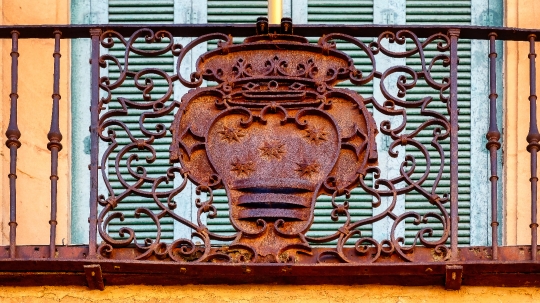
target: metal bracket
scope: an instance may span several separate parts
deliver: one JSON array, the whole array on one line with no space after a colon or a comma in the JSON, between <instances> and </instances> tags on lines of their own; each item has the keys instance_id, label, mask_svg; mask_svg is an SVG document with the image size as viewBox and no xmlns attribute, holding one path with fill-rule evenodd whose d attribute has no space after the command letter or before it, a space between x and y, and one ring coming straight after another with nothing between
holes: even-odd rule
<instances>
[{"instance_id":1,"label":"metal bracket","mask_svg":"<svg viewBox=\"0 0 540 303\"><path fill-rule=\"evenodd\" d=\"M104 290L104 280L103 282L102 272L101 268L99 264L93 264L91 265L84 265L84 269L88 286L90 290L98 289L102 291Z\"/></svg>"},{"instance_id":2,"label":"metal bracket","mask_svg":"<svg viewBox=\"0 0 540 303\"><path fill-rule=\"evenodd\" d=\"M463 266L459 265L447 265L446 268L446 277L445 288L448 290L459 290L462 284Z\"/></svg>"}]
</instances>

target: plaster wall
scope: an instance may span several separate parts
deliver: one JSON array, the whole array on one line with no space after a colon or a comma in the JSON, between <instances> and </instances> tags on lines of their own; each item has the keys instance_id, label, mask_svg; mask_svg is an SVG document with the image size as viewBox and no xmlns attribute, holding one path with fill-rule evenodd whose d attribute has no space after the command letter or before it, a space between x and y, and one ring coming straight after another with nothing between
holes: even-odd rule
<instances>
[{"instance_id":1,"label":"plaster wall","mask_svg":"<svg viewBox=\"0 0 540 303\"><path fill-rule=\"evenodd\" d=\"M158 286L133 286L106 287L105 291L90 291L85 287L0 287L0 302L237 302L399 302L403 303L410 302L540 302L540 288L526 288L463 287L460 291L447 291L441 286L407 287L370 285L364 286L335 286L331 285L313 286L251 285L230 286L224 285L162 287ZM50 120L52 83L53 40L20 40L19 127L22 133L22 146L19 151L17 190L18 188L18 244L47 244L48 238L50 153L46 148ZM509 235L508 244L527 243L527 234L518 235L517 228L527 228L528 222L527 208L530 202L525 196L528 189L528 178L527 163L518 162L528 160L523 141L526 135L527 108L528 84L527 46L509 43L507 47L508 63L506 71L507 109L506 133L508 143L506 157L508 167L505 179L507 183L507 205L510 209L506 215ZM69 46L68 41L62 41L61 78L61 130L64 135L63 143L66 148L60 154L59 212L58 242L68 238L69 214L69 137ZM1 24L42 24L69 23L69 0L0 0ZM540 21L533 17L540 11L540 4L533 0L507 0L507 26L540 27ZM5 132L9 115L10 71L10 41L1 41L0 46L2 65L0 72L2 102L0 102L1 134ZM8 244L9 196L2 194L2 245ZM0 148L1 192L6 194L9 155L6 147ZM514 142L508 139L517 138L518 133L520 139Z\"/></svg>"},{"instance_id":2,"label":"plaster wall","mask_svg":"<svg viewBox=\"0 0 540 303\"><path fill-rule=\"evenodd\" d=\"M530 244L531 237L529 225L531 221L531 190L529 179L531 175L530 156L526 149L527 143L526 138L529 128L529 103L528 98L530 93L529 84L529 42L507 42L505 53L505 89L504 140L505 144L504 149L505 174L504 178L505 188L505 195L506 245ZM506 0L505 23L507 27L540 28L540 20L537 16L540 12L540 2L536 0ZM536 54L540 53L540 47L536 42ZM540 78L537 77L537 88L540 89ZM540 65L540 60L536 59L538 68ZM536 113L540 118L540 110ZM540 70L536 73L540 75Z\"/></svg>"},{"instance_id":3,"label":"plaster wall","mask_svg":"<svg viewBox=\"0 0 540 303\"><path fill-rule=\"evenodd\" d=\"M435 286L425 287L405 287L372 285L366 286L335 286L331 285L311 286L247 285L240 286L212 285L206 286L188 285L175 287L166 286L132 286L108 287L103 291L89 291L83 287L3 287L0 296L0 302L98 302L102 303L113 302L135 303L140 302L148 303L153 302L240 302L244 303L287 302L302 302L321 303L326 302L405 303L442 302L479 303L510 302L531 303L540 301L540 289L536 288L463 287L458 291L447 291L440 287Z\"/></svg>"},{"instance_id":4,"label":"plaster wall","mask_svg":"<svg viewBox=\"0 0 540 303\"><path fill-rule=\"evenodd\" d=\"M49 244L50 192L50 152L46 147L48 142L47 135L51 124L53 77L53 62L54 39L19 39L19 48L18 125L22 135L20 139L22 144L18 151L17 172L17 244ZM70 77L69 60L69 41L61 40L61 72L60 128L64 138L61 142L65 147L59 154L58 218L57 243L67 242L69 188L67 183L70 179L69 172L69 105L68 81ZM2 15L0 19L1 24L69 24L69 0L42 0L38 1L28 0L0 0ZM0 70L2 80L0 109L2 121L0 133L3 138L9 121L11 82L11 40L4 39L0 42L2 66ZM2 147L0 147L1 167L0 188L2 192L1 203L2 207L1 226L2 235L1 240L3 245L9 244L9 182L7 177L9 173L9 151L2 141Z\"/></svg>"}]
</instances>

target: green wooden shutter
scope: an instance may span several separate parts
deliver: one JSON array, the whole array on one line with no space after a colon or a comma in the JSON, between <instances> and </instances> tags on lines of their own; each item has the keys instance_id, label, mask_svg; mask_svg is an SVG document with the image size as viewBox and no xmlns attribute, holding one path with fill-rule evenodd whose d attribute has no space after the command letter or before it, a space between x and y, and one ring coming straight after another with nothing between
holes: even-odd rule
<instances>
[{"instance_id":1,"label":"green wooden shutter","mask_svg":"<svg viewBox=\"0 0 540 303\"><path fill-rule=\"evenodd\" d=\"M459 221L458 242L461 246L470 244L471 168L470 136L471 130L471 45L470 40L460 39L458 46L460 59L458 69L458 105L460 109L459 116L459 174L458 178L459 186ZM406 24L447 25L471 25L471 1L465 0L444 1L426 0L406 0ZM427 84L423 81L418 81L419 85L408 93L407 98L411 100L418 100L427 95L431 95L435 98L428 108L436 111L448 117L446 106ZM428 148L432 158L429 179L424 183L424 187L429 191L434 181L441 160L436 151L429 145L433 137L432 127L421 132L418 138L421 143ZM405 205L406 211L413 211L423 214L432 211L440 213L438 209L429 203L426 198L415 192L406 195ZM412 220L407 220L405 226L406 243L410 244L419 230L428 226L434 229L433 237L427 237L435 240L440 238L442 234L442 224L432 221L428 224L414 225ZM450 192L450 173L449 169L450 159L450 148L449 139L442 141L445 157L445 169L437 190L438 196ZM409 122L407 126L407 132L415 129L427 118L420 115L420 109L407 110ZM408 148L407 152L417 157L417 166L416 171L420 173L425 171L426 165L422 155L414 149ZM448 68L438 67L432 75L440 83L442 78L448 75ZM407 58L407 65L418 71L421 67L419 57ZM426 54L426 61L434 57L438 52L433 44L428 47ZM449 213L450 202L445 205ZM407 44L407 49L413 48L412 44ZM418 178L420 174L414 174L413 179Z\"/></svg>"},{"instance_id":2,"label":"green wooden shutter","mask_svg":"<svg viewBox=\"0 0 540 303\"><path fill-rule=\"evenodd\" d=\"M173 23L174 0L109 0L109 23ZM157 212L158 209L152 199L131 195L118 204L117 210L122 212L126 215L125 221L113 220L109 226L109 234L118 238L118 230L125 226L133 228L139 241L145 238L155 238L157 229L155 224L146 215L139 218L134 218L134 210L139 207L146 207ZM140 160L134 163L144 166L150 176L164 176L169 166L169 149L171 138L169 133L166 137L155 141L153 145L157 152L157 158L154 163L146 164L145 157L151 154L147 152L137 152ZM173 73L173 59L172 54L167 54L157 57L142 57L131 53L130 58L130 69L137 71L146 68L159 68L171 74ZM115 99L120 96L135 101L143 101L141 91L134 86L133 79L128 77L123 85L113 91L113 97L108 107L109 110L119 109L120 105ZM121 148L131 142L126 133L116 128L119 145L109 158L108 165L109 178L111 185L117 194L124 190L118 179L114 167L116 155ZM140 131L139 122L140 111L130 109L129 115L117 118L133 130L133 134L136 138L147 139ZM161 238L166 241L173 240L173 219L166 217L160 220L162 231ZM168 125L172 124L173 114L157 119L146 119L145 126L154 131L157 123ZM152 92L152 101L160 97L168 90L164 80L156 78L155 87ZM118 40L114 47L110 49L109 53L115 56L123 65L124 47ZM147 44L141 40L136 43L136 47L143 49L157 49L166 45L166 43ZM126 164L127 157L123 156L121 163L121 174L129 183L135 180L128 175ZM116 66L109 66L108 70L109 76L112 80L118 78L120 72ZM162 190L173 187L172 182L168 185L164 184ZM149 190L151 186L147 185L141 188Z\"/></svg>"},{"instance_id":3,"label":"green wooden shutter","mask_svg":"<svg viewBox=\"0 0 540 303\"><path fill-rule=\"evenodd\" d=\"M208 10L207 23L245 23L255 25L257 18L261 16L267 16L267 6L268 4L266 0L231 1L215 0L207 0ZM213 191L214 197L214 204L218 212L217 217L212 219L208 218L207 223L209 230L224 235L236 233L230 222L229 215L229 208L227 195L224 189ZM216 43L209 42L208 45L209 50L216 48ZM242 42L244 38L240 37L234 37L234 43ZM213 85L211 82L207 85Z\"/></svg>"},{"instance_id":4,"label":"green wooden shutter","mask_svg":"<svg viewBox=\"0 0 540 303\"><path fill-rule=\"evenodd\" d=\"M263 16L267 16L267 8L268 2L265 0L207 0L207 23L246 23L255 25L257 18Z\"/></svg>"},{"instance_id":5,"label":"green wooden shutter","mask_svg":"<svg viewBox=\"0 0 540 303\"><path fill-rule=\"evenodd\" d=\"M459 244L469 244L470 222L470 129L471 122L470 111L470 41L461 41L459 45L460 49L459 84L460 127L459 140L460 157L459 168L459 213L460 219ZM416 1L406 0L406 22L410 24L471 24L471 1L454 1L450 2L432 1ZM357 24L373 22L373 1L352 1L308 0L308 22L329 24L336 23L340 24L353 23ZM421 214L431 211L439 212L419 194L411 193L405 198L405 211L413 210ZM363 216L371 216L372 212L369 196L363 195L360 191L355 193L350 200ZM336 228L330 224L318 224L322 219L324 204L318 202L318 215L310 233L322 235ZM432 156L432 164L436 165L441 162L434 150L430 145L432 134L430 130L423 132L421 142L430 148L430 152ZM409 219L405 225L406 242L410 244L419 229L427 226L416 226ZM425 118L419 115L419 110L408 110L409 120L408 130L416 128ZM362 70L362 58L358 56L357 48L342 43L337 45L353 57L358 67ZM414 100L432 92L430 88L422 84L408 94L407 98ZM444 172L443 180L439 183L437 194L449 193L449 172L448 167ZM373 93L368 86L360 88L354 86L349 88L357 91L364 96L368 96ZM435 223L426 225L434 228L433 239L442 235L441 224ZM409 58L405 63L418 70L420 61L416 58ZM424 184L431 187L437 168L432 166L430 180ZM446 139L444 146L447 166L449 163L449 143ZM445 104L438 104L437 111L446 114ZM427 53L428 57L433 57L436 49L430 49ZM445 71L441 70L436 75L439 79L444 76ZM416 171L421 172L424 164L420 161ZM419 160L422 155L415 155ZM408 151L414 154L413 150Z\"/></svg>"},{"instance_id":6,"label":"green wooden shutter","mask_svg":"<svg viewBox=\"0 0 540 303\"><path fill-rule=\"evenodd\" d=\"M308 23L351 23L360 24L373 22L373 0L354 1L334 1L308 0ZM171 23L173 19L173 0L141 1L109 0L109 21L127 23ZM431 23L470 24L470 1L455 1L445 4L449 8L441 12L439 7L444 4L436 1L413 1L407 0L407 23ZM471 138L465 135L470 128L470 114L464 109L460 113L460 179L460 243L465 244L469 242L468 233L470 194L470 153L468 147ZM208 23L255 23L257 17L266 15L267 1L224 1L208 0ZM329 197L320 197L316 206L315 221L308 235L313 236L323 236L334 232L342 223L330 221L331 206ZM210 230L222 233L234 232L230 224L228 214L228 204L225 192L221 190L215 192L215 204L218 209L218 217L207 221ZM351 214L355 220L372 215L371 197L356 189L349 200L351 204ZM459 88L460 107L466 107L470 102L470 76L462 71L470 67L470 55L461 52ZM114 222L109 229L112 234L121 226L131 226L137 230L139 237L153 237L155 230L154 224L148 220L138 219L128 216L124 222ZM168 146L171 138L165 138L156 146L160 152L155 163L147 165L155 175L163 174L168 166ZM430 209L430 205L419 195L408 195L406 199L406 209L424 213ZM128 214L138 206L153 207L153 201L140 197L130 197L118 207ZM353 57L358 68L367 71L369 63L353 45L341 43L339 47ZM172 58L162 57L140 60L140 68L150 65L162 65L163 70L172 69ZM341 86L346 87L357 91L364 96L371 96L373 92L371 86L357 87L346 83ZM171 219L163 219L164 239L173 238ZM412 238L418 228L408 221L405 228L408 240ZM129 98L129 93L133 94L134 101L141 97L139 91L135 89L131 92L126 88L121 94ZM126 122L138 128L138 119L134 111L134 116L126 117ZM449 182L447 178L441 182L440 190L448 193ZM460 44L460 50L470 50L470 43L463 40ZM372 236L371 226L365 226L362 231L364 236ZM407 64L413 66L419 63L413 59L408 59ZM118 71L110 68L110 77L113 78ZM114 168L110 169L111 181L114 181ZM172 116L162 121L166 124L172 122ZM420 86L415 92L422 95L422 90ZM435 230L435 236L439 235L440 231ZM124 134L124 145L128 142ZM209 43L209 50L215 46ZM440 224L434 224L434 228L440 227ZM113 109L115 104L111 104L109 108ZM409 96L414 100L414 93ZM422 171L419 166L416 171ZM114 165L111 159L109 164Z\"/></svg>"},{"instance_id":7,"label":"green wooden shutter","mask_svg":"<svg viewBox=\"0 0 540 303\"><path fill-rule=\"evenodd\" d=\"M163 23L173 23L174 14L174 0L139 0L135 1L131 0L109 0L109 23L124 23L142 24L146 23L150 24Z\"/></svg>"},{"instance_id":8,"label":"green wooden shutter","mask_svg":"<svg viewBox=\"0 0 540 303\"><path fill-rule=\"evenodd\" d=\"M373 0L361 0L355 1L337 0L307 0L307 19L308 23L322 24L369 24L373 23ZM314 221L307 235L314 237L319 237L333 234L343 225L345 217L337 221L332 221L330 216L332 209L331 198L327 196L320 196L316 204ZM372 206L372 196L367 194L360 188L352 190L350 199L348 199L350 207L349 210L353 221L359 220L373 215ZM355 63L356 67L364 72L369 73L371 69L370 61L358 47L349 43L338 43L338 49L344 51L352 57ZM338 85L338 87L351 89L359 93L364 97L370 97L373 93L373 89L371 85L361 86L354 86L349 82L345 82ZM372 225L365 225L360 228L363 237L372 237ZM337 203L343 203L346 197L338 197ZM310 43L316 43L319 37L310 38ZM353 244L358 239L351 239L348 244ZM366 179L367 186L371 186L371 180ZM369 43L373 39L365 39L364 42Z\"/></svg>"},{"instance_id":9,"label":"green wooden shutter","mask_svg":"<svg viewBox=\"0 0 540 303\"><path fill-rule=\"evenodd\" d=\"M308 23L323 24L369 24L373 23L373 0L359 0L355 1L343 0L308 0Z\"/></svg>"}]
</instances>

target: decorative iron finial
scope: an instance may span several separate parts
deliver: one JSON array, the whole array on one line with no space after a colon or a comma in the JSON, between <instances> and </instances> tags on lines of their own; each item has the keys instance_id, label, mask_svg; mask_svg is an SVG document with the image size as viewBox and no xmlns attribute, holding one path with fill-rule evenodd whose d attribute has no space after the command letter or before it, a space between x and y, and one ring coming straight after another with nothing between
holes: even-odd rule
<instances>
[{"instance_id":1,"label":"decorative iron finial","mask_svg":"<svg viewBox=\"0 0 540 303\"><path fill-rule=\"evenodd\" d=\"M265 35L269 33L269 25L268 18L266 17L259 17L258 19L257 17L256 30L256 34L259 35Z\"/></svg>"},{"instance_id":2,"label":"decorative iron finial","mask_svg":"<svg viewBox=\"0 0 540 303\"><path fill-rule=\"evenodd\" d=\"M292 35L293 33L293 27L292 18L291 18L286 17L281 19L281 34L285 34Z\"/></svg>"}]
</instances>

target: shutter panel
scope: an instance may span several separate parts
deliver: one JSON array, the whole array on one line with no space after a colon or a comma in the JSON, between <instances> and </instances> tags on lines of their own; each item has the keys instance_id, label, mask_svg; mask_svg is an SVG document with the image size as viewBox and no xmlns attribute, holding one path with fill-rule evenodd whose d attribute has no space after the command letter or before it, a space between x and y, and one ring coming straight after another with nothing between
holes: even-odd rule
<instances>
[{"instance_id":1,"label":"shutter panel","mask_svg":"<svg viewBox=\"0 0 540 303\"><path fill-rule=\"evenodd\" d=\"M174 0L109 0L109 23L173 23ZM123 212L126 218L123 222L116 219L111 222L108 230L110 235L118 238L118 230L122 227L126 226L134 229L138 240L156 237L157 227L148 216L142 214L140 218L134 218L134 210L139 207L146 207L157 212L158 210L153 199L131 195L118 204L117 210ZM145 158L151 154L146 151L133 150L127 154L138 153L140 161L133 161L134 170L137 165L144 166L149 176L155 177L164 175L169 167L169 146L171 142L170 132L166 137L156 140L153 145L157 153L157 159L152 163L146 163ZM173 74L173 58L171 53L156 57L142 57L131 53L130 58L130 69L137 71L150 67L162 69L170 74ZM119 150L131 142L126 133L117 127L115 128L119 145L110 156L108 162L108 170L110 183L117 195L125 190L118 180L115 169L115 160ZM120 96L133 101L143 101L142 92L134 86L133 78L128 77L122 86L114 90L111 101L108 106L109 110L119 109L120 105L116 98ZM130 109L128 116L114 117L128 125L136 139L148 139L140 132L139 116L142 111ZM160 220L162 230L161 239L170 242L173 238L173 220L167 216ZM154 78L155 87L152 92L152 101L166 93L168 87L165 81L159 78ZM158 123L170 125L173 119L173 114L156 119L146 119L144 126L153 131ZM122 65L124 61L124 46L117 40L115 46L109 49L109 53L119 59ZM120 166L121 175L130 185L136 180L129 175L127 168L127 155L121 159ZM166 43L147 44L141 39L134 46L145 50L158 49L168 44ZM108 71L111 82L119 78L119 71L117 67L109 65ZM173 185L171 181L169 185L164 184L159 190L172 189ZM152 186L146 185L141 188L149 190Z\"/></svg>"},{"instance_id":2,"label":"shutter panel","mask_svg":"<svg viewBox=\"0 0 540 303\"><path fill-rule=\"evenodd\" d=\"M459 244L469 244L470 200L470 88L470 41L460 41L459 92L460 120L460 161L459 165L460 217ZM373 23L373 0L351 1L308 0L308 23L343 24L351 23L358 24ZM114 23L173 23L174 0L144 1L120 0L109 0L109 22ZM454 1L450 3L444 3L437 1L417 1L407 0L407 23L414 24L422 23L435 24L470 24L470 1ZM267 1L226 1L208 0L208 23L245 23L254 24L257 17L267 15ZM155 224L149 219L135 219L132 211L138 207L148 207L155 210L155 203L150 199L132 196L119 203L118 209L127 214L125 222L113 221L108 229L111 235L117 234L120 227L128 226L136 229L138 238L155 237ZM307 235L312 236L323 236L335 232L343 223L330 220L331 205L329 197L323 196L317 200L314 223ZM214 191L214 204L218 210L218 218L206 220L210 230L224 234L234 232L229 220L227 198L224 190ZM140 159L151 175L163 175L168 167L168 149L170 142L170 136L154 142L159 155L154 163L147 165L144 161L145 153L139 153ZM356 220L372 216L371 197L358 188L354 190L349 200L352 219ZM136 55L131 60L132 67L140 69L151 66L157 66L169 72L173 70L173 59L170 55L135 61ZM354 60L357 67L364 71L369 71L369 62L354 45L338 43L339 49L347 52ZM406 197L406 210L413 210L423 214L434 208L420 195L411 194ZM125 87L114 90L124 97L142 101L142 95L138 89ZM163 218L161 222L163 231L162 238L167 241L173 238L173 223L171 218ZM111 185L118 190L122 189L114 169L114 152L109 161L109 172ZM369 86L356 87L347 82L339 86L354 90L366 97L373 95L373 88ZM138 113L131 111L131 116L121 117L122 121L138 130ZM419 228L407 220L405 229L407 241L413 239ZM449 192L449 171L445 170L444 178L440 183L438 194ZM425 96L426 88L420 85L407 96L412 100L419 96ZM409 111L410 129L414 128L423 120L420 115L413 117L415 111ZM361 228L363 236L372 237L372 228L370 224ZM117 132L119 142L125 144L130 143L125 133ZM116 46L109 51L122 59L123 49ZM121 168L122 176L129 180L124 157ZM110 78L118 77L118 70L110 66L109 71ZM440 224L434 224L434 237L441 235ZM411 67L418 66L419 61L412 58L406 60ZM114 95L108 109L117 109L118 105ZM170 125L173 115L159 120L166 125ZM163 92L166 88L156 83L155 93ZM426 135L424 145L429 146L430 131L425 131ZM449 162L449 143L445 142L445 154ZM208 43L208 49L214 48L216 44ZM441 163L432 157L432 164ZM439 112L444 113L445 108L439 107ZM444 11L440 10L441 5L445 6ZM422 171L422 167L417 167L417 171ZM140 47L150 46L142 43ZM235 43L243 39L236 38ZM426 182L427 187L433 183ZM159 121L152 121L151 125Z\"/></svg>"},{"instance_id":3,"label":"shutter panel","mask_svg":"<svg viewBox=\"0 0 540 303\"><path fill-rule=\"evenodd\" d=\"M257 18L261 16L267 16L267 6L268 4L266 0L231 1L215 0L207 0L208 13L207 18L207 23L245 23L255 25ZM223 235L234 234L235 230L231 224L229 217L229 208L227 195L224 189L213 191L214 197L214 205L218 212L217 217L212 219L207 217L207 225L210 231ZM216 49L216 43L212 41L208 43L208 50ZM243 41L244 37L233 37L233 43L239 43ZM208 87L214 84L208 83Z\"/></svg>"},{"instance_id":4,"label":"shutter panel","mask_svg":"<svg viewBox=\"0 0 540 303\"><path fill-rule=\"evenodd\" d=\"M325 24L369 24L373 23L373 0L367 0L349 1L343 0L339 1L331 0L307 0L308 14L307 18L308 23ZM307 235L313 237L320 237L330 235L334 233L342 226L345 221L345 217L340 217L339 221L332 221L330 215L332 210L331 197L325 196L320 196L316 204L314 221ZM367 194L360 188L355 188L351 193L349 201L349 209L351 216L351 220L355 221L373 216L372 205L372 196ZM338 49L344 51L353 58L356 67L366 73L371 71L370 61L358 47L349 43L337 43ZM373 88L371 85L361 86L355 86L348 82L343 82L336 87L347 88L356 91L364 97L371 97L373 93ZM372 237L372 225L365 225L360 228L363 237ZM343 203L345 200L345 196L337 198L337 203ZM310 38L310 43L316 43L319 37ZM349 244L354 244L357 238L349 239ZM372 182L366 178L366 185L371 186ZM364 43L369 43L373 39L363 39ZM334 244L331 242L322 245Z\"/></svg>"},{"instance_id":5,"label":"shutter panel","mask_svg":"<svg viewBox=\"0 0 540 303\"><path fill-rule=\"evenodd\" d=\"M139 0L135 1L131 0L109 0L109 23L131 23L135 24L152 23L173 23L174 0Z\"/></svg>"},{"instance_id":6,"label":"shutter panel","mask_svg":"<svg viewBox=\"0 0 540 303\"><path fill-rule=\"evenodd\" d=\"M470 106L471 102L471 41L460 39L458 45L460 59L458 69L458 105L460 109L459 118L459 177L459 220L458 243L467 246L470 242L470 193L471 189L470 174L471 154L470 150L471 116ZM471 1L458 0L450 1L420 0L406 0L406 23L410 24L471 25ZM411 100L417 100L427 95L433 95L434 101L427 107L448 117L446 106L434 91L423 81L419 81L419 85L408 93L407 98ZM440 158L434 148L430 146L433 128L428 128L420 133L418 140L427 147L430 153L432 166L429 178L423 185L429 192L439 169ZM430 211L441 213L438 209L429 203L426 198L415 192L406 195L405 211L415 211L422 215ZM412 220L407 220L405 224L406 244L410 244L419 230L428 226L434 229L432 240L440 239L442 233L441 224L430 219L433 224L414 225ZM449 138L440 142L444 149L445 159L445 166L443 176L436 192L439 196L450 191L450 147ZM420 116L420 109L407 110L409 122L407 126L407 133L416 128L427 118ZM417 173L425 172L426 162L423 158L422 154L415 149L408 147L406 152L416 157L417 161ZM440 83L443 76L448 76L449 68L438 67L432 75ZM416 70L421 70L420 59L417 57L407 58L407 65ZM426 51L426 61L439 54L433 42ZM449 202L445 205L448 212L450 207ZM408 42L407 49L412 49L412 45ZM420 174L415 174L412 179L417 179Z\"/></svg>"},{"instance_id":7,"label":"shutter panel","mask_svg":"<svg viewBox=\"0 0 540 303\"><path fill-rule=\"evenodd\" d=\"M373 23L373 0L359 0L355 1L343 0L308 0L308 23L327 24L369 24Z\"/></svg>"},{"instance_id":8,"label":"shutter panel","mask_svg":"<svg viewBox=\"0 0 540 303\"><path fill-rule=\"evenodd\" d=\"M257 18L261 16L267 16L267 8L268 2L265 0L235 0L231 1L227 0L207 0L207 23L246 23L255 25Z\"/></svg>"}]
</instances>

